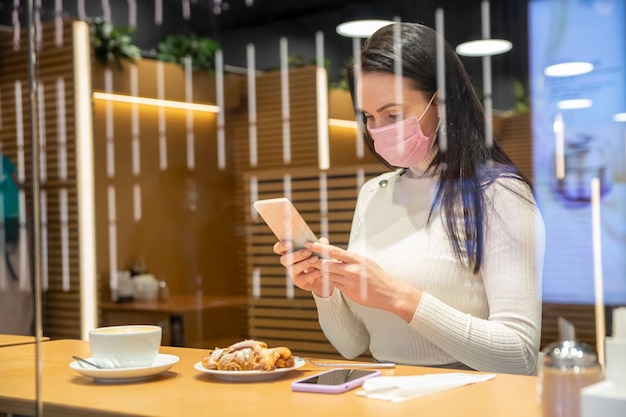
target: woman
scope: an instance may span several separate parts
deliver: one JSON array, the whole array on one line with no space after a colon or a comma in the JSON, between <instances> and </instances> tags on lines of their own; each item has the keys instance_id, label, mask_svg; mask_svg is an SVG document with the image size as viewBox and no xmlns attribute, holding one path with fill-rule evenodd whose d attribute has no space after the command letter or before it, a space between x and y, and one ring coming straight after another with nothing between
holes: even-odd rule
<instances>
[{"instance_id":1,"label":"woman","mask_svg":"<svg viewBox=\"0 0 626 417\"><path fill-rule=\"evenodd\" d=\"M528 182L496 143L489 147L485 143L483 111L461 62L450 47L446 44L446 105L447 149L440 150L436 141L439 124L436 73L436 32L419 24L401 23L401 92L396 91L394 44L394 24L382 28L365 43L362 52L362 73L357 86L369 141L376 153L391 165L402 169L387 173L367 182L360 191L354 217L348 250L329 245L325 241L307 244L305 249L292 252L290 242L278 242L274 247L298 287L313 292L322 328L328 339L344 357L353 358L369 350L376 360L427 366L441 366L482 371L527 374L535 374L540 339L541 315L540 285L545 241L544 227ZM328 254L332 260L315 257L312 252Z\"/></svg>"}]
</instances>

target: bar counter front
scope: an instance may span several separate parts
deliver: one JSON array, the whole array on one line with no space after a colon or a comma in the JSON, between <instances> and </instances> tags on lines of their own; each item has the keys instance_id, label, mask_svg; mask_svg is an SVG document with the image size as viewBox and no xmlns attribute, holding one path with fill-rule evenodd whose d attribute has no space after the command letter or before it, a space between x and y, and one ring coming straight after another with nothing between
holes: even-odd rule
<instances>
[{"instance_id":1,"label":"bar counter front","mask_svg":"<svg viewBox=\"0 0 626 417\"><path fill-rule=\"evenodd\" d=\"M292 381L329 369L316 366L308 362L300 368L284 373L277 379L252 382L234 382L217 379L214 375L197 370L194 366L209 354L209 350L163 346L159 349L161 354L179 356L179 361L166 371L146 379L126 382L106 382L82 375L69 367L73 356L90 357L89 342L78 340L53 340L41 342L41 394L44 417L93 416L182 416L329 417L342 416L377 417L383 416L494 417L535 417L541 415L536 393L537 377L501 374L490 380L412 399L397 403L383 400L366 398L357 395L357 389L340 394L325 394L292 392L290 386ZM0 415L4 413L33 416L37 414L35 343L0 347ZM399 376L429 374L453 371L441 369L409 366L397 366L392 369L381 369L382 376Z\"/></svg>"}]
</instances>

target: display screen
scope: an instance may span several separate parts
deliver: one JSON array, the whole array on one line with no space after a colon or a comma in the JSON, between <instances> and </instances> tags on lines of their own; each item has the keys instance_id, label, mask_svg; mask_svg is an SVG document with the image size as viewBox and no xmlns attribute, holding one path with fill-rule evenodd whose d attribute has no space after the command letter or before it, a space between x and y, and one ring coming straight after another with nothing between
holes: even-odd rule
<instances>
[{"instance_id":1,"label":"display screen","mask_svg":"<svg viewBox=\"0 0 626 417\"><path fill-rule=\"evenodd\" d=\"M532 0L529 4L529 45L535 194L546 226L546 247L543 280L543 300L547 302L593 304L596 296L595 281L602 282L604 302L609 305L623 305L626 301L626 255L626 169L625 165L626 119L626 22L625 0ZM574 68L585 70L572 73L557 72L565 63L584 64Z\"/></svg>"},{"instance_id":2,"label":"display screen","mask_svg":"<svg viewBox=\"0 0 626 417\"><path fill-rule=\"evenodd\" d=\"M372 371L348 369L336 369L329 372L325 373L300 381L298 383L324 385L340 385L368 375L375 374L377 371Z\"/></svg>"}]
</instances>

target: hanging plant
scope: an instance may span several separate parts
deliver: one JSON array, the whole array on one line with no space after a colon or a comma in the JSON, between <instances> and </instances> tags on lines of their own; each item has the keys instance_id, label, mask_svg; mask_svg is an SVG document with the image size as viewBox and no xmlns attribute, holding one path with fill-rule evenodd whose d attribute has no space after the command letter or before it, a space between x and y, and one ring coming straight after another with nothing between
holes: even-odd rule
<instances>
[{"instance_id":1,"label":"hanging plant","mask_svg":"<svg viewBox=\"0 0 626 417\"><path fill-rule=\"evenodd\" d=\"M340 70L340 78L338 82L334 84L334 88L346 91L350 91L350 84L351 82L350 77L352 77L350 69L354 66L354 61L351 55L344 63Z\"/></svg>"},{"instance_id":2,"label":"hanging plant","mask_svg":"<svg viewBox=\"0 0 626 417\"><path fill-rule=\"evenodd\" d=\"M90 25L92 44L95 57L102 66L107 67L112 64L121 71L122 67L121 59L124 59L132 62L141 57L141 51L137 46L133 45L131 36L136 29L132 27L115 28L102 17L96 17L91 20Z\"/></svg>"},{"instance_id":3,"label":"hanging plant","mask_svg":"<svg viewBox=\"0 0 626 417\"><path fill-rule=\"evenodd\" d=\"M208 37L201 37L195 34L187 35L173 34L168 36L158 44L156 56L158 60L175 63L183 65L183 58L188 57L191 59L192 70L207 70L212 74L215 69L215 52L220 49L220 44L214 40Z\"/></svg>"},{"instance_id":4,"label":"hanging plant","mask_svg":"<svg viewBox=\"0 0 626 417\"><path fill-rule=\"evenodd\" d=\"M530 98L527 93L523 82L519 80L515 80L513 84L513 89L515 101L514 111L518 114L524 114L529 113L531 109Z\"/></svg>"}]
</instances>

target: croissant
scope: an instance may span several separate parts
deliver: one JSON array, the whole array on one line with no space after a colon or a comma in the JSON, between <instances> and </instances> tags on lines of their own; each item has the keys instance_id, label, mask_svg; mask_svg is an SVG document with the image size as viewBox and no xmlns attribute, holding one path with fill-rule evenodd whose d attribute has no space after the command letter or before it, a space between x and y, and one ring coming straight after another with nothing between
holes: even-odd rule
<instances>
[{"instance_id":1,"label":"croissant","mask_svg":"<svg viewBox=\"0 0 626 417\"><path fill-rule=\"evenodd\" d=\"M226 348L217 348L211 352L211 354L202 360L202 366L208 369L213 370L241 371L248 370L259 370L270 371L279 368L294 367L294 358L292 353L288 347L281 347L269 348L265 342L254 340L245 340L236 343Z\"/></svg>"}]
</instances>

